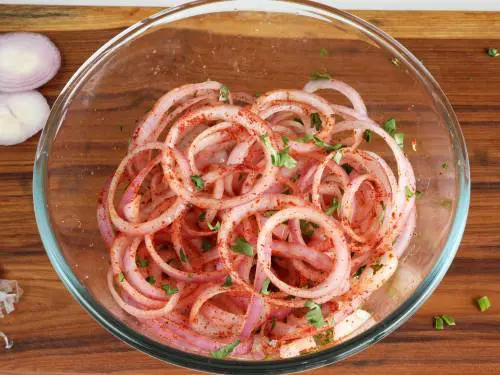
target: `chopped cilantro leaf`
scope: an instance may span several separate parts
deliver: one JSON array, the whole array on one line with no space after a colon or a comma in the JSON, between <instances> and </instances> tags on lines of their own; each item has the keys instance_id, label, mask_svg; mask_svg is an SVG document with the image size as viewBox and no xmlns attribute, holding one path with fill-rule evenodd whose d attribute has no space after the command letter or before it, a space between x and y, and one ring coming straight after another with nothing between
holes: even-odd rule
<instances>
[{"instance_id":1,"label":"chopped cilantro leaf","mask_svg":"<svg viewBox=\"0 0 500 375\"><path fill-rule=\"evenodd\" d=\"M212 352L211 355L215 358L220 359L224 358L234 351L235 348L240 344L240 340L238 339L232 343L223 346L216 351Z\"/></svg>"},{"instance_id":2,"label":"chopped cilantro leaf","mask_svg":"<svg viewBox=\"0 0 500 375\"><path fill-rule=\"evenodd\" d=\"M184 249L181 248L179 251L179 257L182 263L185 263L186 262L188 258L186 254L185 253Z\"/></svg>"},{"instance_id":3,"label":"chopped cilantro leaf","mask_svg":"<svg viewBox=\"0 0 500 375\"><path fill-rule=\"evenodd\" d=\"M350 164L346 163L342 164L341 167L345 170L347 174L350 174L353 170L354 169Z\"/></svg>"},{"instance_id":4,"label":"chopped cilantro leaf","mask_svg":"<svg viewBox=\"0 0 500 375\"><path fill-rule=\"evenodd\" d=\"M310 76L311 80L327 80L332 78L330 74L326 72L312 72Z\"/></svg>"},{"instance_id":5,"label":"chopped cilantro leaf","mask_svg":"<svg viewBox=\"0 0 500 375\"><path fill-rule=\"evenodd\" d=\"M221 226L221 224L218 220L215 225L210 224L212 223L207 223L207 225L211 231L215 231L214 232L219 230Z\"/></svg>"},{"instance_id":6,"label":"chopped cilantro leaf","mask_svg":"<svg viewBox=\"0 0 500 375\"><path fill-rule=\"evenodd\" d=\"M204 181L201 177L201 176L196 175L192 175L191 178L191 180L195 186L198 191L202 190L203 189L205 185Z\"/></svg>"},{"instance_id":7,"label":"chopped cilantro leaf","mask_svg":"<svg viewBox=\"0 0 500 375\"><path fill-rule=\"evenodd\" d=\"M209 240L204 238L202 241L202 243L201 247L204 252L209 251L213 246Z\"/></svg>"},{"instance_id":8,"label":"chopped cilantro leaf","mask_svg":"<svg viewBox=\"0 0 500 375\"><path fill-rule=\"evenodd\" d=\"M253 246L246 241L243 237L237 237L231 248L234 252L240 253L248 256L252 256L254 255Z\"/></svg>"},{"instance_id":9,"label":"chopped cilantro leaf","mask_svg":"<svg viewBox=\"0 0 500 375\"><path fill-rule=\"evenodd\" d=\"M411 190L410 186L406 185L408 186L405 186L405 193L407 200L411 199L415 194L415 192Z\"/></svg>"},{"instance_id":10,"label":"chopped cilantro leaf","mask_svg":"<svg viewBox=\"0 0 500 375\"><path fill-rule=\"evenodd\" d=\"M363 134L363 138L367 141L365 142L370 142L372 138L372 131L368 129L366 129Z\"/></svg>"},{"instance_id":11,"label":"chopped cilantro leaf","mask_svg":"<svg viewBox=\"0 0 500 375\"><path fill-rule=\"evenodd\" d=\"M340 202L335 198L333 198L331 203L329 207L325 210L325 213L330 216L336 211L339 210L340 206Z\"/></svg>"},{"instance_id":12,"label":"chopped cilantro leaf","mask_svg":"<svg viewBox=\"0 0 500 375\"><path fill-rule=\"evenodd\" d=\"M399 133L394 133L394 138L398 146L402 149L403 149L404 145L404 133L398 132Z\"/></svg>"},{"instance_id":13,"label":"chopped cilantro leaf","mask_svg":"<svg viewBox=\"0 0 500 375\"><path fill-rule=\"evenodd\" d=\"M313 301L310 300L305 302L305 307L309 308L309 310L306 315L306 319L315 327L317 328L321 328L325 324L322 313L321 308L318 304Z\"/></svg>"},{"instance_id":14,"label":"chopped cilantro leaf","mask_svg":"<svg viewBox=\"0 0 500 375\"><path fill-rule=\"evenodd\" d=\"M362 265L364 266L361 266L353 276L353 278L358 279L359 279L364 270L365 270L366 266L367 265Z\"/></svg>"},{"instance_id":15,"label":"chopped cilantro leaf","mask_svg":"<svg viewBox=\"0 0 500 375\"><path fill-rule=\"evenodd\" d=\"M336 152L333 158L333 159L337 164L341 164L340 163L343 157L343 153L342 150L340 150Z\"/></svg>"},{"instance_id":16,"label":"chopped cilantro leaf","mask_svg":"<svg viewBox=\"0 0 500 375\"><path fill-rule=\"evenodd\" d=\"M179 292L179 289L177 288L173 288L169 285L168 284L164 284L163 286L162 284L162 288L166 293L166 294L170 296L171 295L175 294Z\"/></svg>"},{"instance_id":17,"label":"chopped cilantro leaf","mask_svg":"<svg viewBox=\"0 0 500 375\"><path fill-rule=\"evenodd\" d=\"M226 85L222 85L219 90L219 101L227 101L229 98L229 90L227 86Z\"/></svg>"},{"instance_id":18,"label":"chopped cilantro leaf","mask_svg":"<svg viewBox=\"0 0 500 375\"><path fill-rule=\"evenodd\" d=\"M499 57L500 55L500 54L496 48L488 48L487 50L487 54L491 57Z\"/></svg>"},{"instance_id":19,"label":"chopped cilantro leaf","mask_svg":"<svg viewBox=\"0 0 500 375\"><path fill-rule=\"evenodd\" d=\"M318 346L324 346L329 344L333 342L334 338L334 333L333 329L329 329L321 333L314 335L313 337L315 341Z\"/></svg>"},{"instance_id":20,"label":"chopped cilantro leaf","mask_svg":"<svg viewBox=\"0 0 500 375\"><path fill-rule=\"evenodd\" d=\"M373 274L375 275L383 266L383 264L378 263L378 260L375 264L371 265L371 267L373 270Z\"/></svg>"},{"instance_id":21,"label":"chopped cilantro leaf","mask_svg":"<svg viewBox=\"0 0 500 375\"><path fill-rule=\"evenodd\" d=\"M306 238L306 239L310 239L313 235L314 233L314 229L313 224L308 221L300 219L300 227L302 236Z\"/></svg>"},{"instance_id":22,"label":"chopped cilantro leaf","mask_svg":"<svg viewBox=\"0 0 500 375\"><path fill-rule=\"evenodd\" d=\"M146 259L139 257L137 257L136 264L141 268L145 268L149 265L149 261Z\"/></svg>"},{"instance_id":23,"label":"chopped cilantro leaf","mask_svg":"<svg viewBox=\"0 0 500 375\"><path fill-rule=\"evenodd\" d=\"M392 118L385 122L385 123L383 127L386 132L393 136L396 130L396 120L393 118Z\"/></svg>"},{"instance_id":24,"label":"chopped cilantro leaf","mask_svg":"<svg viewBox=\"0 0 500 375\"><path fill-rule=\"evenodd\" d=\"M311 115L310 116L313 127L318 131L320 131L322 127L322 122L320 117L318 113L314 112L316 113L311 113Z\"/></svg>"},{"instance_id":25,"label":"chopped cilantro leaf","mask_svg":"<svg viewBox=\"0 0 500 375\"><path fill-rule=\"evenodd\" d=\"M226 276L223 286L226 287L228 287L232 285L232 280L231 276L227 275L229 276Z\"/></svg>"},{"instance_id":26,"label":"chopped cilantro leaf","mask_svg":"<svg viewBox=\"0 0 500 375\"><path fill-rule=\"evenodd\" d=\"M443 330L444 327L443 320L440 316L435 316L434 319L434 326L436 330Z\"/></svg>"},{"instance_id":27,"label":"chopped cilantro leaf","mask_svg":"<svg viewBox=\"0 0 500 375\"><path fill-rule=\"evenodd\" d=\"M483 296L475 300L481 312L483 312L487 310L491 307L491 303L488 297L487 296Z\"/></svg>"},{"instance_id":28,"label":"chopped cilantro leaf","mask_svg":"<svg viewBox=\"0 0 500 375\"><path fill-rule=\"evenodd\" d=\"M270 281L271 280L266 278L263 283L261 290L261 294L265 295L269 295L270 292L268 290L270 282Z\"/></svg>"},{"instance_id":29,"label":"chopped cilantro leaf","mask_svg":"<svg viewBox=\"0 0 500 375\"><path fill-rule=\"evenodd\" d=\"M295 159L289 155L289 148L288 146L279 152L276 151L271 142L269 135L267 134L261 136L261 139L264 145L269 152L271 156L272 164L279 167L294 168L296 167L297 163Z\"/></svg>"}]
</instances>

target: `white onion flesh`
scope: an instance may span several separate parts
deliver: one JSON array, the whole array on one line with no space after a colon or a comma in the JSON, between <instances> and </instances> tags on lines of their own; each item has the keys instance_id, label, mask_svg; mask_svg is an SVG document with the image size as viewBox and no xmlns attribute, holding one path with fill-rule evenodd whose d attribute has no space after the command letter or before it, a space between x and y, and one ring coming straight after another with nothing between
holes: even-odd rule
<instances>
[{"instance_id":1,"label":"white onion flesh","mask_svg":"<svg viewBox=\"0 0 500 375\"><path fill-rule=\"evenodd\" d=\"M0 93L0 145L4 146L17 144L23 142L38 132L44 127L50 112L50 108L45 98L38 91L27 91L16 93Z\"/></svg>"}]
</instances>

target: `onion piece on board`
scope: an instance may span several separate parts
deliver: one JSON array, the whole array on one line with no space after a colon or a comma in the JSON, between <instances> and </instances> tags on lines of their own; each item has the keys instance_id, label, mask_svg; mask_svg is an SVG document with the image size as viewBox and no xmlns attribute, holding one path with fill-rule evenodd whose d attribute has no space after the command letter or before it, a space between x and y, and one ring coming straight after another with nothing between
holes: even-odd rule
<instances>
[{"instance_id":1,"label":"onion piece on board","mask_svg":"<svg viewBox=\"0 0 500 375\"><path fill-rule=\"evenodd\" d=\"M41 86L53 78L59 69L61 64L61 56L59 50L51 40L45 36L41 34L26 32L14 32L0 35L0 91L9 92L20 92L35 89Z\"/></svg>"},{"instance_id":2,"label":"onion piece on board","mask_svg":"<svg viewBox=\"0 0 500 375\"><path fill-rule=\"evenodd\" d=\"M5 146L17 144L23 142L35 134L44 127L50 112L50 108L45 98L38 91L25 91L25 92L6 94L8 93L0 93L0 144Z\"/></svg>"}]
</instances>

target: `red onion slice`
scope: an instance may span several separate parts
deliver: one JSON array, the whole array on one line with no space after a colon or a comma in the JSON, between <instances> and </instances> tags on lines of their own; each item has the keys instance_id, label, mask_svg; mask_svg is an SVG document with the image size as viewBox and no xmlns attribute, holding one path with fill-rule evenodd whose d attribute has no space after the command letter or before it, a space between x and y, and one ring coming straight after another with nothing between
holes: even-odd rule
<instances>
[{"instance_id":1,"label":"red onion slice","mask_svg":"<svg viewBox=\"0 0 500 375\"><path fill-rule=\"evenodd\" d=\"M392 136L368 117L364 103L356 91L342 82L332 81L308 83L304 90L277 90L266 93L254 101L247 93L231 93L226 85L211 81L176 88L163 96L135 130L128 153L105 185L98 206L98 226L110 249L111 267L107 280L111 295L118 305L153 331L159 339L187 351L236 359L261 359L265 357L294 357L316 347L314 336L333 328L338 342L355 335L375 322L359 310L369 297L391 278L412 238L416 223L415 197L408 197L407 189L415 190L415 177L410 163ZM395 157L398 174L376 153L359 149L365 129L384 139ZM352 103L353 109L332 103L309 91L325 88L341 91ZM335 135L345 131L353 132L346 147L332 151L320 141L333 143ZM323 315L324 324L320 327L310 321L305 304L309 299ZM346 120L336 124L333 115L341 115ZM18 121L9 111L4 121ZM156 141L165 130L165 143ZM315 134L311 141L296 138ZM318 118L323 126L316 130Z\"/></svg>"},{"instance_id":2,"label":"red onion slice","mask_svg":"<svg viewBox=\"0 0 500 375\"><path fill-rule=\"evenodd\" d=\"M45 36L41 34L26 32L14 32L0 35L0 91L9 92L20 92L35 89L46 83L54 77L59 69L61 64L61 56L59 50L51 40Z\"/></svg>"}]
</instances>

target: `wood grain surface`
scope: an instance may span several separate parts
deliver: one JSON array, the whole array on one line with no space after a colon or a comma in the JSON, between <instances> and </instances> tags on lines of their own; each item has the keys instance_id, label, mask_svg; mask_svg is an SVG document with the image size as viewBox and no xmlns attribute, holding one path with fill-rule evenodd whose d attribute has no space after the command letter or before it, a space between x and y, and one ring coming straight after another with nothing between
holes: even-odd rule
<instances>
[{"instance_id":1,"label":"wood grain surface","mask_svg":"<svg viewBox=\"0 0 500 375\"><path fill-rule=\"evenodd\" d=\"M315 374L388 374L494 374L500 371L500 147L500 58L490 58L484 52L485 47L496 46L500 49L500 13L416 12L388 12L360 11L355 13L379 26L396 37L423 61L450 98L465 133L471 164L472 198L467 228L458 254L449 272L433 295L406 324L381 342L361 353L340 363L311 372ZM97 373L135 374L183 374L192 372L163 363L136 351L112 336L95 322L75 301L65 289L49 262L38 235L33 212L31 191L32 167L38 136L20 145L0 149L0 278L18 279L26 292L14 313L0 321L0 330L6 332L16 343L11 351L0 351L0 374L74 374ZM74 72L98 47L125 27L155 12L155 8L99 8L12 6L0 5L0 32L19 30L43 31L58 45L65 60L59 75L41 90L51 103ZM458 325L438 332L433 329L432 316L443 313L454 315ZM479 295L488 295L494 307L486 313L480 313L472 301Z\"/></svg>"}]
</instances>

